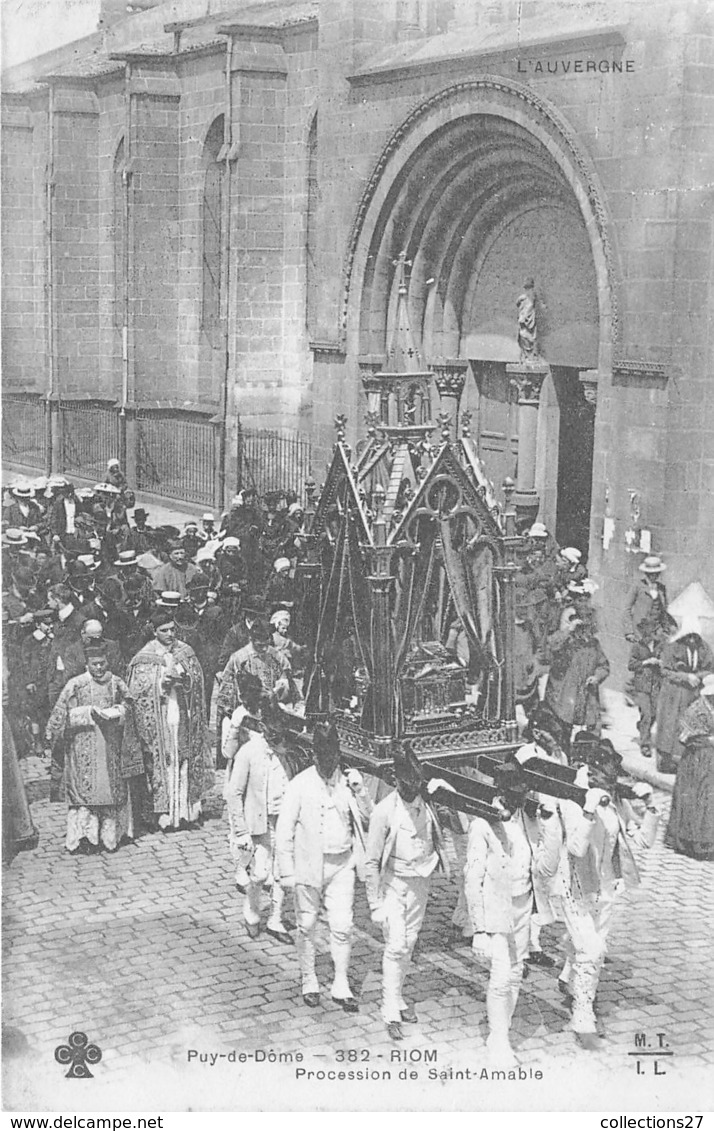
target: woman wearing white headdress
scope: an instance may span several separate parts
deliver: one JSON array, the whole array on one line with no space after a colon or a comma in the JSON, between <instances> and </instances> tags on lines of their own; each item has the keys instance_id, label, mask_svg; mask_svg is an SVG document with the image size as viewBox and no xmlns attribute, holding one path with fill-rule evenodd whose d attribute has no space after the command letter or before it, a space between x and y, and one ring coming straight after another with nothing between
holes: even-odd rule
<instances>
[{"instance_id":1,"label":"woman wearing white headdress","mask_svg":"<svg viewBox=\"0 0 714 1131\"><path fill-rule=\"evenodd\" d=\"M680 739L681 722L686 709L696 700L704 677L714 670L714 654L701 637L699 621L696 617L685 616L679 629L674 634L662 652L662 684L658 698L656 722L656 744L658 755L658 770L667 773L675 773L684 748Z\"/></svg>"}]
</instances>

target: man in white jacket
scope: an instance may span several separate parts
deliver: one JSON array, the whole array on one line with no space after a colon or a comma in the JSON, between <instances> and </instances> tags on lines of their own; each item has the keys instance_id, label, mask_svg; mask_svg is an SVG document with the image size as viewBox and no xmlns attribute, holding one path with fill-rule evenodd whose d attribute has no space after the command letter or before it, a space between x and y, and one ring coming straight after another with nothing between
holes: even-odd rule
<instances>
[{"instance_id":1,"label":"man in white jacket","mask_svg":"<svg viewBox=\"0 0 714 1131\"><path fill-rule=\"evenodd\" d=\"M304 1001L310 1008L320 1005L320 990L315 968L315 930L321 905L326 910L330 934L330 948L334 966L334 978L331 990L332 999L347 1012L359 1012L348 979L356 869L362 871L364 859L364 835L362 821L367 821L371 807L359 773L350 770L349 785L340 768L339 740L335 729L317 725L313 737L314 765L297 775L288 785L277 825L278 869L282 886L294 890L297 931L297 945Z\"/></svg>"},{"instance_id":2,"label":"man in white jacket","mask_svg":"<svg viewBox=\"0 0 714 1131\"><path fill-rule=\"evenodd\" d=\"M415 1009L407 1006L402 994L403 984L414 947L424 919L432 876L439 866L448 874L449 868L444 852L441 831L434 811L422 795L423 778L416 758L401 763L396 771L396 788L375 806L370 822L365 869L367 894L373 921L383 925L385 944L383 963L383 993L382 1014L392 1040L403 1040L402 1022L417 1022Z\"/></svg>"},{"instance_id":3,"label":"man in white jacket","mask_svg":"<svg viewBox=\"0 0 714 1131\"><path fill-rule=\"evenodd\" d=\"M525 958L528 952L532 909L534 875L546 881L557 876L562 850L562 829L556 815L528 818L523 809L527 791L520 766L516 763L504 763L496 773L495 783L499 793L493 804L501 810L501 819L491 821L475 816L470 825L465 872L465 893L474 931L473 948L477 956L490 960L490 975L487 993L488 1036L487 1047L491 1063L504 1068L518 1063L510 1044L509 1032L519 993Z\"/></svg>"},{"instance_id":4,"label":"man in white jacket","mask_svg":"<svg viewBox=\"0 0 714 1131\"><path fill-rule=\"evenodd\" d=\"M264 886L271 886L271 908L266 927L267 934L284 944L292 944L292 937L285 929L281 918L284 893L276 875L275 854L276 825L288 783L288 777L279 758L269 745L261 731L260 724L244 719L242 724L248 728L248 740L239 746L238 729L231 727L225 749L227 760L233 763L225 794L235 849L250 855L243 911L247 930L250 938L256 938L260 931L260 898Z\"/></svg>"},{"instance_id":5,"label":"man in white jacket","mask_svg":"<svg viewBox=\"0 0 714 1131\"><path fill-rule=\"evenodd\" d=\"M594 1002L618 892L624 888L639 885L640 879L631 848L650 848L655 840L659 819L658 811L652 803L652 789L644 783L636 783L633 790L644 808L643 819L639 822L628 802L619 797L617 780L622 760L608 740L592 742L585 755L586 760L575 781L587 789L584 808L571 801L561 801L559 805L567 852L567 867L562 883L562 914L569 936L568 958L559 979L560 988L571 1001L572 1009L571 1025L579 1045L590 1052L602 1048L603 1042L597 1031Z\"/></svg>"}]
</instances>

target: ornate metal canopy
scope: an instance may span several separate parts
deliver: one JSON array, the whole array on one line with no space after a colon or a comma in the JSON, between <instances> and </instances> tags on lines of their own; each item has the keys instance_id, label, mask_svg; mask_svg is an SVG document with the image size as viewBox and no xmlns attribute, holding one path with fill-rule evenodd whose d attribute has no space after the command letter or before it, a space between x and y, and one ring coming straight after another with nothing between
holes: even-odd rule
<instances>
[{"instance_id":1,"label":"ornate metal canopy","mask_svg":"<svg viewBox=\"0 0 714 1131\"><path fill-rule=\"evenodd\" d=\"M423 760L448 757L469 761L474 754L511 750L516 738L513 674L514 555L517 544L511 480L504 483L505 507L501 509L471 440L466 413L459 438L452 437L467 363L442 361L424 368L409 327L405 263L401 256L394 334L385 371L364 373L367 433L353 452L346 440L346 418L337 417L337 442L318 504L308 504L308 553L300 568L306 588L310 661L305 682L307 718L336 717L345 755L374 765L396 757L406 740ZM432 421L433 384L441 395L441 413Z\"/></svg>"}]
</instances>

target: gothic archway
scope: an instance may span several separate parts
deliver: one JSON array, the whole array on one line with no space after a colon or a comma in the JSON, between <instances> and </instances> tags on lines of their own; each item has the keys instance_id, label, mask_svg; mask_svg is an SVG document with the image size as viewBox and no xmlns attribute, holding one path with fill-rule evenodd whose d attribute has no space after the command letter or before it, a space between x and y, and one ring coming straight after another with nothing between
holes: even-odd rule
<instances>
[{"instance_id":1,"label":"gothic archway","mask_svg":"<svg viewBox=\"0 0 714 1131\"><path fill-rule=\"evenodd\" d=\"M528 275L540 276L542 350L559 378L547 381L541 448L550 451L550 464L541 466L539 488L553 529L560 504L557 485L560 389L567 387L582 399L577 370L596 369L608 376L618 331L615 256L602 190L595 169L558 110L525 86L494 77L458 84L436 94L413 110L386 145L365 190L355 219L345 266L341 335L350 356L384 355L395 307L396 258L404 251L411 264L410 317L427 363L443 356L471 361L484 404L500 416L499 390L508 362L518 361L515 330L515 299ZM508 411L492 425L486 420L485 433L496 432L494 478L513 473L516 457ZM590 503L589 487L584 535L586 542Z\"/></svg>"}]
</instances>

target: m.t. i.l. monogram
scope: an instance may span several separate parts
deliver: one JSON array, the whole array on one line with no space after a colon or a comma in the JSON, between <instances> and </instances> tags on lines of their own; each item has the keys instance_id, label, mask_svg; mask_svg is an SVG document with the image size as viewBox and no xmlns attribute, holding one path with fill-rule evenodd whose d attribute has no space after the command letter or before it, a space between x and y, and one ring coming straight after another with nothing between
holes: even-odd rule
<instances>
[{"instance_id":1,"label":"m.t. i.l. monogram","mask_svg":"<svg viewBox=\"0 0 714 1131\"><path fill-rule=\"evenodd\" d=\"M94 1078L88 1066L95 1065L102 1060L102 1050L96 1045L90 1043L86 1034L76 1030L69 1036L67 1044L58 1046L55 1050L55 1058L60 1065L70 1065L66 1078Z\"/></svg>"}]
</instances>

